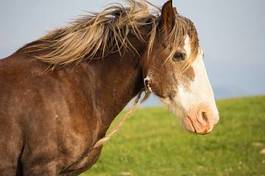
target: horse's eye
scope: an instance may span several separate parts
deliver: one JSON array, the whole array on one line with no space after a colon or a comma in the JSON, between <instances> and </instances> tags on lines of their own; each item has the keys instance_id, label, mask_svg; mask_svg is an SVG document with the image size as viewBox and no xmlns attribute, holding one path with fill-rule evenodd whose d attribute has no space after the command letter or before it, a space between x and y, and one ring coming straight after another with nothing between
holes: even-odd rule
<instances>
[{"instance_id":1,"label":"horse's eye","mask_svg":"<svg viewBox=\"0 0 265 176\"><path fill-rule=\"evenodd\" d=\"M177 54L176 52L173 58L173 62L174 60L176 62L185 60L186 56L186 54L181 52L177 52Z\"/></svg>"}]
</instances>

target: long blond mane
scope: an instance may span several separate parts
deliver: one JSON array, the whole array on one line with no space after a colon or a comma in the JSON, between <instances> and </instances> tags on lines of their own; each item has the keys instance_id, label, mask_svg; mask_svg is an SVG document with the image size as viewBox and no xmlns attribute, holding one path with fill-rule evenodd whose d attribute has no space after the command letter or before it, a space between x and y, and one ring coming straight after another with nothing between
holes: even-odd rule
<instances>
[{"instance_id":1,"label":"long blond mane","mask_svg":"<svg viewBox=\"0 0 265 176\"><path fill-rule=\"evenodd\" d=\"M114 4L108 7L99 13L92 13L76 20L67 26L53 31L49 33L45 36L23 47L21 50L44 62L54 65L63 65L75 62L80 62L85 59L95 60L96 59L103 58L110 54L119 52L121 56L124 51L129 49L137 52L133 44L129 41L128 35L131 34L135 36L140 40L145 40L144 38L148 38L148 41L144 41L148 44L148 51L151 52L156 36L158 25L158 19L162 11L157 7L145 0L126 0L127 6L120 4ZM187 19L178 15L176 20L176 24L171 33L169 38L170 42L174 42L178 47L186 33L191 35L192 43L194 49L193 53L197 53L198 44L197 33L192 23ZM149 37L143 37L140 28L151 23L152 29L148 36ZM169 57L173 57L173 50Z\"/></svg>"}]
</instances>

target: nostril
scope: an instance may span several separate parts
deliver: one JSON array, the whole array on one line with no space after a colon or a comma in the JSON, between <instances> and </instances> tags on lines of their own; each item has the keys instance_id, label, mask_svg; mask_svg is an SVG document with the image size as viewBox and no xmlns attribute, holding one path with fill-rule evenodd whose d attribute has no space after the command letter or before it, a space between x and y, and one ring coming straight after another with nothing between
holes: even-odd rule
<instances>
[{"instance_id":1,"label":"nostril","mask_svg":"<svg viewBox=\"0 0 265 176\"><path fill-rule=\"evenodd\" d=\"M201 114L202 118L205 122L208 122L208 120L206 112L202 112Z\"/></svg>"}]
</instances>

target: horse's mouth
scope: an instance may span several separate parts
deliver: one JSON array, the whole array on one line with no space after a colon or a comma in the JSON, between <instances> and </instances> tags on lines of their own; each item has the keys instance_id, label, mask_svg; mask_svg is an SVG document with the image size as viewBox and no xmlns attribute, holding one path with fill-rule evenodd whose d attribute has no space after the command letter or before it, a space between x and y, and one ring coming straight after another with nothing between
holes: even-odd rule
<instances>
[{"instance_id":1,"label":"horse's mouth","mask_svg":"<svg viewBox=\"0 0 265 176\"><path fill-rule=\"evenodd\" d=\"M190 132L201 135L205 135L211 133L213 129L214 125L210 125L209 123L205 124L200 123L198 120L194 119L189 116L188 116L184 118L183 123L185 128Z\"/></svg>"}]
</instances>

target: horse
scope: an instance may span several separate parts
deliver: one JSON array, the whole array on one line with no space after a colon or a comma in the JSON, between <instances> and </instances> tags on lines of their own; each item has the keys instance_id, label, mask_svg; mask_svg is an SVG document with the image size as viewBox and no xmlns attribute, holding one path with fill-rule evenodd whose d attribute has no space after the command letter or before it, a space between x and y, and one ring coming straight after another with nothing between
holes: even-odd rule
<instances>
[{"instance_id":1,"label":"horse","mask_svg":"<svg viewBox=\"0 0 265 176\"><path fill-rule=\"evenodd\" d=\"M218 110L216 105L212 88L207 75L203 60L203 51L200 46L197 32L195 26L191 20L181 15L169 0L160 8L147 1L129 0L127 5L117 4L111 5L100 12L83 16L66 26L54 30L37 40L27 44L8 57L0 61L0 155L0 175L35 176L52 176L59 175L64 176L77 175L87 170L97 162L103 146L93 147L99 140L105 137L108 129L115 118L132 99L145 90L152 93L161 99L176 115L183 122L183 126L189 131L196 134L207 134L211 132L219 119Z\"/></svg>"}]
</instances>

